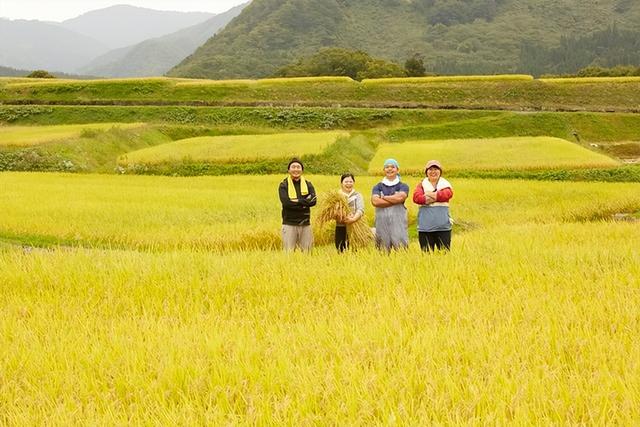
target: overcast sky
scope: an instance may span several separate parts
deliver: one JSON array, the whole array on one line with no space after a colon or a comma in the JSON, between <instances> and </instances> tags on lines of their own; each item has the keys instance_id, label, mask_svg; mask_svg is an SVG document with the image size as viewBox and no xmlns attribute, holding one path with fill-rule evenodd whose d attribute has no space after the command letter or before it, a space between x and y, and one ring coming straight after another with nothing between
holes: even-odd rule
<instances>
[{"instance_id":1,"label":"overcast sky","mask_svg":"<svg viewBox=\"0 0 640 427\"><path fill-rule=\"evenodd\" d=\"M126 4L160 10L185 11L199 11L217 13L223 12L234 6L245 2L247 0L123 0L119 1L109 0L0 0L0 17L12 19L34 19L48 21L61 21L75 17L85 12L118 4Z\"/></svg>"}]
</instances>

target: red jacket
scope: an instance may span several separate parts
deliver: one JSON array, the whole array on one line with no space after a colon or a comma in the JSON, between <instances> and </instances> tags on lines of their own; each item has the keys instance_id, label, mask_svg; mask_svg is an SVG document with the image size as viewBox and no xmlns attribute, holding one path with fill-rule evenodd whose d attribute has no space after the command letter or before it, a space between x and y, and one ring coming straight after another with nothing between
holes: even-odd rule
<instances>
[{"instance_id":1,"label":"red jacket","mask_svg":"<svg viewBox=\"0 0 640 427\"><path fill-rule=\"evenodd\" d=\"M419 205L426 205L427 199L424 189L421 181L416 187L413 194L413 202ZM453 193L452 188L448 187L437 191L436 196L436 202L447 202L453 197Z\"/></svg>"}]
</instances>

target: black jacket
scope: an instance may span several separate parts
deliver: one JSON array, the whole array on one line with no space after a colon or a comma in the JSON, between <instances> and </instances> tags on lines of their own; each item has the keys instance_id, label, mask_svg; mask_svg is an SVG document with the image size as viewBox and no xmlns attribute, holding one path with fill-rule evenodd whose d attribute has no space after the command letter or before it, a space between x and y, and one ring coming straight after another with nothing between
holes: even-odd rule
<instances>
[{"instance_id":1,"label":"black jacket","mask_svg":"<svg viewBox=\"0 0 640 427\"><path fill-rule=\"evenodd\" d=\"M310 225L310 208L316 205L316 193L312 183L306 180L309 192L307 196L301 196L300 181L293 181L298 199L297 203L291 200L288 195L288 179L284 179L279 186L279 197L282 204L282 223L285 225L292 225L296 226L303 225Z\"/></svg>"}]
</instances>

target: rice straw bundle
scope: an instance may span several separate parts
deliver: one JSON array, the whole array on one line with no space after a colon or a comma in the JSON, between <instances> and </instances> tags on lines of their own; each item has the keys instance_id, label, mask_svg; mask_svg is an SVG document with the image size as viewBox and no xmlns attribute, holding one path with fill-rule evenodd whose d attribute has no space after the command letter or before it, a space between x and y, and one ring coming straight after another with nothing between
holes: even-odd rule
<instances>
[{"instance_id":1,"label":"rice straw bundle","mask_svg":"<svg viewBox=\"0 0 640 427\"><path fill-rule=\"evenodd\" d=\"M317 219L320 226L332 221L343 222L347 215L352 212L348 204L347 199L341 191L336 190L332 190L324 196L320 205L320 212ZM373 232L369 226L364 215L353 223L346 225L347 229L348 242L349 248L354 249L362 248L370 245L374 238Z\"/></svg>"}]
</instances>

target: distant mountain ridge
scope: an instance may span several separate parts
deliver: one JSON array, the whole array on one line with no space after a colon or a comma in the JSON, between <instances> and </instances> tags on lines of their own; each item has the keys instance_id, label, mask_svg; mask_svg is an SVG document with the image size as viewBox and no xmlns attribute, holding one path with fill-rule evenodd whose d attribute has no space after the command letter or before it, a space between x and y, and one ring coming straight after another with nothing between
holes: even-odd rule
<instances>
[{"instance_id":1,"label":"distant mountain ridge","mask_svg":"<svg viewBox=\"0 0 640 427\"><path fill-rule=\"evenodd\" d=\"M213 17L203 22L167 35L143 41L135 45L113 50L95 59L80 69L83 73L92 75L108 77L135 77L163 75L211 37L238 15L248 3L245 3Z\"/></svg>"},{"instance_id":2,"label":"distant mountain ridge","mask_svg":"<svg viewBox=\"0 0 640 427\"><path fill-rule=\"evenodd\" d=\"M273 75L277 69L302 57L311 55L324 47L340 47L365 51L373 56L401 62L417 53L422 55L428 71L444 74L489 74L521 71L521 48L526 42L551 48L559 47L562 36L583 37L597 31L602 31L614 23L622 29L637 31L640 26L640 1L616 0L605 2L601 0L254 0L233 22L168 73L172 76L206 78L257 78Z\"/></svg>"},{"instance_id":3,"label":"distant mountain ridge","mask_svg":"<svg viewBox=\"0 0 640 427\"><path fill-rule=\"evenodd\" d=\"M34 70L14 69L16 68L1 66L0 64L0 77L26 77L34 71ZM74 74L69 74L61 72L56 71L52 71L49 73L53 75L57 78L70 79L95 79L95 76L80 75Z\"/></svg>"},{"instance_id":4,"label":"distant mountain ridge","mask_svg":"<svg viewBox=\"0 0 640 427\"><path fill-rule=\"evenodd\" d=\"M13 67L9 67L1 66L0 64L0 76L5 77L23 77L28 75L31 71L12 68Z\"/></svg>"},{"instance_id":5,"label":"distant mountain ridge","mask_svg":"<svg viewBox=\"0 0 640 427\"><path fill-rule=\"evenodd\" d=\"M0 19L0 64L11 68L31 70L40 69L56 72L88 74L79 70L101 67L111 67L112 73L101 73L102 75L135 76L153 74L162 74L191 53L233 17L234 13L222 13L218 19L215 14L199 12L180 12L162 11L123 5L119 5L89 12L60 23L31 20L18 20ZM126 46L122 51L111 52L113 46ZM110 56L93 62L106 53ZM149 43L135 46L149 39ZM111 64L120 59L121 64Z\"/></svg>"},{"instance_id":6,"label":"distant mountain ridge","mask_svg":"<svg viewBox=\"0 0 640 427\"><path fill-rule=\"evenodd\" d=\"M0 19L0 64L10 67L22 69L42 69L72 73L96 56L105 53L108 47L94 39L74 32L54 24L37 21L13 20Z\"/></svg>"},{"instance_id":7,"label":"distant mountain ridge","mask_svg":"<svg viewBox=\"0 0 640 427\"><path fill-rule=\"evenodd\" d=\"M132 45L148 39L162 36L201 23L214 16L216 14L201 12L185 12L163 11L126 5L118 5L87 12L75 18L63 21L59 25L64 28L97 40L111 49L119 48Z\"/></svg>"}]
</instances>

